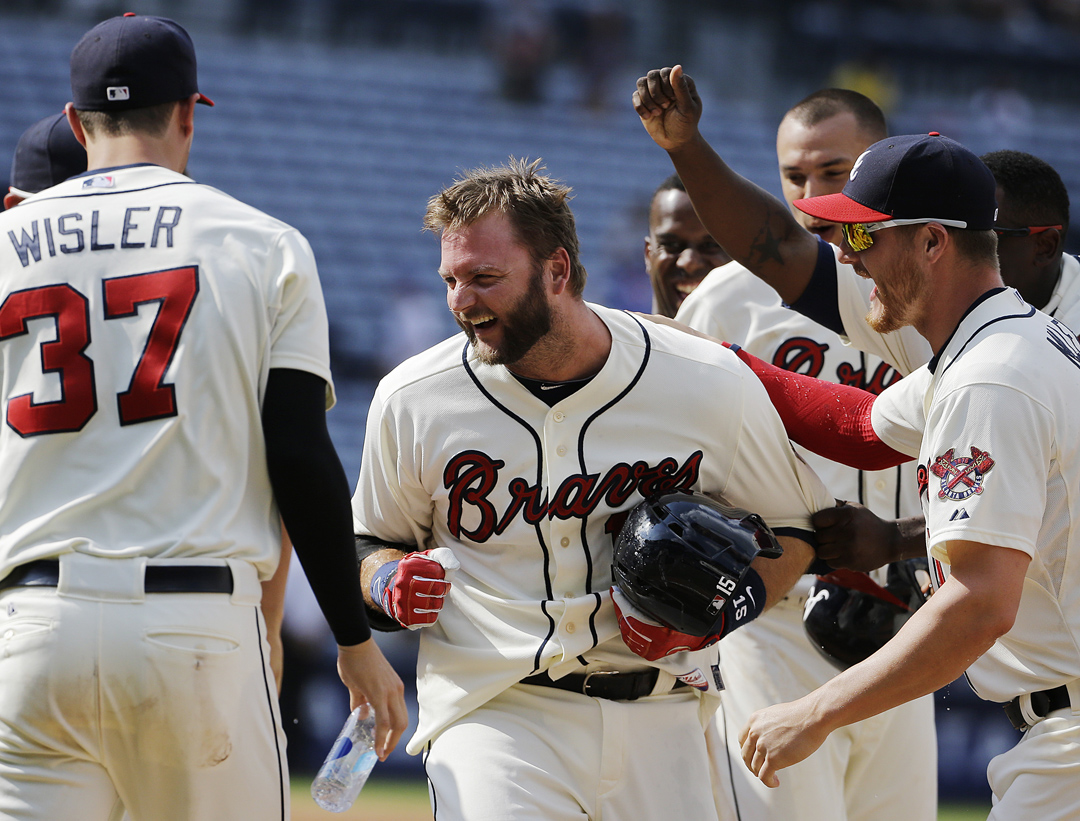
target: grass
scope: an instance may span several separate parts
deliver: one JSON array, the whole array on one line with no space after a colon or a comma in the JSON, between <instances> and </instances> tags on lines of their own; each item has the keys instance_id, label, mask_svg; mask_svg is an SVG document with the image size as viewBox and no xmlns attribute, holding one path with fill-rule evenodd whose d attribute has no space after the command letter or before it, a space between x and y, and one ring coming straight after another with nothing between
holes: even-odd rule
<instances>
[{"instance_id":1,"label":"grass","mask_svg":"<svg viewBox=\"0 0 1080 821\"><path fill-rule=\"evenodd\" d=\"M939 808L938 821L985 821L990 810L990 805L976 805L942 804Z\"/></svg>"},{"instance_id":2,"label":"grass","mask_svg":"<svg viewBox=\"0 0 1080 821\"><path fill-rule=\"evenodd\" d=\"M310 778L295 778L292 783L292 821L329 821L334 818L359 821L432 821L426 785L423 781L392 779L373 777L363 790L353 807L345 813L335 814L320 809L310 797ZM985 821L991 807L982 805L942 804L939 809L938 821Z\"/></svg>"},{"instance_id":3,"label":"grass","mask_svg":"<svg viewBox=\"0 0 1080 821\"><path fill-rule=\"evenodd\" d=\"M352 808L344 813L331 813L318 807L310 796L311 777L293 778L291 786L291 803L292 821L328 821L335 819L373 821L433 821L426 785L423 781L380 778L374 775L365 786Z\"/></svg>"}]
</instances>

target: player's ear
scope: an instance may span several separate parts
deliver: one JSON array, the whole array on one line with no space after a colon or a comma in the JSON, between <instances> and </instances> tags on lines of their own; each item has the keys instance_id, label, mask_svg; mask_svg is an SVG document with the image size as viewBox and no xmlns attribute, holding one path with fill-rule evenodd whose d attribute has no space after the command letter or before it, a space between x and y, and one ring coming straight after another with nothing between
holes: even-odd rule
<instances>
[{"instance_id":1,"label":"player's ear","mask_svg":"<svg viewBox=\"0 0 1080 821\"><path fill-rule=\"evenodd\" d=\"M1033 260L1035 265L1039 267L1045 267L1058 259L1063 241L1061 231L1052 228L1033 235L1030 239L1033 240Z\"/></svg>"},{"instance_id":2,"label":"player's ear","mask_svg":"<svg viewBox=\"0 0 1080 821\"><path fill-rule=\"evenodd\" d=\"M84 130L72 102L68 102L64 110L73 133L79 143L85 148L86 146L86 138Z\"/></svg>"},{"instance_id":3,"label":"player's ear","mask_svg":"<svg viewBox=\"0 0 1080 821\"><path fill-rule=\"evenodd\" d=\"M4 197L3 201L5 210L10 210L19 204L23 199L23 198L13 193L10 190Z\"/></svg>"},{"instance_id":4,"label":"player's ear","mask_svg":"<svg viewBox=\"0 0 1080 821\"><path fill-rule=\"evenodd\" d=\"M195 94L185 99L178 101L176 113L182 130L185 136L192 132L194 127L194 114L196 102L199 98L200 94Z\"/></svg>"},{"instance_id":5,"label":"player's ear","mask_svg":"<svg viewBox=\"0 0 1080 821\"><path fill-rule=\"evenodd\" d=\"M928 261L936 262L949 244L951 240L946 229L938 223L928 223L921 226L922 230L917 232L918 242L917 249L924 254Z\"/></svg>"},{"instance_id":6,"label":"player's ear","mask_svg":"<svg viewBox=\"0 0 1080 821\"><path fill-rule=\"evenodd\" d=\"M571 267L569 256L565 248L560 247L545 261L552 280L553 293L557 295L568 289Z\"/></svg>"}]
</instances>

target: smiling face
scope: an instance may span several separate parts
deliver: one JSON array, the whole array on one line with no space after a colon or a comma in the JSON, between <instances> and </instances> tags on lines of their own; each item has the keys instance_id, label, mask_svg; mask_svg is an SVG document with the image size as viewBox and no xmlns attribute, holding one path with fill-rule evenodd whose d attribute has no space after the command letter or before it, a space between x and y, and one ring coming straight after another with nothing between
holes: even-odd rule
<instances>
[{"instance_id":1,"label":"smiling face","mask_svg":"<svg viewBox=\"0 0 1080 821\"><path fill-rule=\"evenodd\" d=\"M552 328L552 310L549 298L545 265L535 263L527 249L518 242L509 219L502 212L493 212L458 230L445 232L441 239L442 256L439 272L447 286L447 303L460 327L464 330L482 362L492 365L512 365L531 352Z\"/></svg>"},{"instance_id":2,"label":"smiling face","mask_svg":"<svg viewBox=\"0 0 1080 821\"><path fill-rule=\"evenodd\" d=\"M789 115L782 121L777 134L777 151L783 194L796 220L807 230L834 244L840 245L840 231L838 225L811 216L791 206L794 200L842 192L851 169L857 159L877 138L868 136L851 111L843 111L813 125L808 125Z\"/></svg>"},{"instance_id":3,"label":"smiling face","mask_svg":"<svg viewBox=\"0 0 1080 821\"><path fill-rule=\"evenodd\" d=\"M920 226L884 228L873 233L874 244L865 251L856 252L842 239L840 261L851 265L859 275L874 280L875 288L871 295L871 307L865 319L872 329L880 333L889 333L908 325L913 325L922 310L929 291L927 279L928 273L917 256L913 235Z\"/></svg>"},{"instance_id":4,"label":"smiling face","mask_svg":"<svg viewBox=\"0 0 1080 821\"><path fill-rule=\"evenodd\" d=\"M687 194L679 189L666 189L656 195L650 209L650 233L645 242L645 265L652 284L657 312L672 318L688 294L697 287L710 270L730 262L731 258L709 234L698 217Z\"/></svg>"}]
</instances>

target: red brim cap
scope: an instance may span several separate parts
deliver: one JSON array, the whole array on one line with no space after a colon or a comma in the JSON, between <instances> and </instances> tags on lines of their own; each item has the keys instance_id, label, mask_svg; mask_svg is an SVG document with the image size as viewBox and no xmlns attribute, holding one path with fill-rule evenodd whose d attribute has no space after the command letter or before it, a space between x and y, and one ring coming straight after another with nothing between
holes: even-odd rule
<instances>
[{"instance_id":1,"label":"red brim cap","mask_svg":"<svg viewBox=\"0 0 1080 821\"><path fill-rule=\"evenodd\" d=\"M210 98L203 94L199 92L199 97L196 102L210 106L214 106L215 104Z\"/></svg>"},{"instance_id":2,"label":"red brim cap","mask_svg":"<svg viewBox=\"0 0 1080 821\"><path fill-rule=\"evenodd\" d=\"M795 200L793 203L796 208L814 217L836 223L866 223L886 221L892 219L892 215L875 210L861 204L841 193Z\"/></svg>"}]
</instances>

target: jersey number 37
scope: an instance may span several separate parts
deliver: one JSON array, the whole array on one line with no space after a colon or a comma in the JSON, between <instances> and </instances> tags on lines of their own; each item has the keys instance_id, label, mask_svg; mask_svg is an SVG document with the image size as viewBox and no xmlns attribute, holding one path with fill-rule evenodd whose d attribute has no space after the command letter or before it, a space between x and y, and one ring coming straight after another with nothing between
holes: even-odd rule
<instances>
[{"instance_id":1,"label":"jersey number 37","mask_svg":"<svg viewBox=\"0 0 1080 821\"><path fill-rule=\"evenodd\" d=\"M60 376L61 400L35 403L30 392L9 399L5 421L22 436L79 431L98 409L93 362L85 352L91 341L89 299L69 284L55 284L12 292L0 306L0 341L27 334L29 320L52 317L56 324L56 338L40 344L42 370ZM175 386L163 382L198 291L198 268L193 266L105 279L102 283L105 320L135 316L143 304L158 303L158 310L127 390L117 395L120 425L128 425L176 415Z\"/></svg>"}]
</instances>

